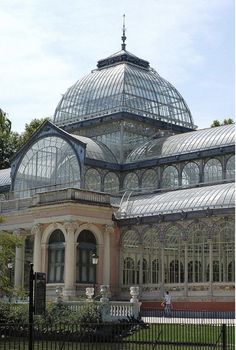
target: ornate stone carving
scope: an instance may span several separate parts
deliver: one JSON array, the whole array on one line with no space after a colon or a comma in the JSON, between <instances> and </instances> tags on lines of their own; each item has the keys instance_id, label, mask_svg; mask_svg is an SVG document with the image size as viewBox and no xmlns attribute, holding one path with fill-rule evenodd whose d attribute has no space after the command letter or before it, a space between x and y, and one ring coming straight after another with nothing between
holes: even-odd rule
<instances>
[{"instance_id":1,"label":"ornate stone carving","mask_svg":"<svg viewBox=\"0 0 236 350\"><path fill-rule=\"evenodd\" d=\"M41 224L37 224L33 226L31 230L31 232L34 236L35 235L42 232L42 225Z\"/></svg>"},{"instance_id":2,"label":"ornate stone carving","mask_svg":"<svg viewBox=\"0 0 236 350\"><path fill-rule=\"evenodd\" d=\"M78 227L77 223L75 222L65 222L63 226L64 226L64 227L68 233L70 232L74 233Z\"/></svg>"}]
</instances>

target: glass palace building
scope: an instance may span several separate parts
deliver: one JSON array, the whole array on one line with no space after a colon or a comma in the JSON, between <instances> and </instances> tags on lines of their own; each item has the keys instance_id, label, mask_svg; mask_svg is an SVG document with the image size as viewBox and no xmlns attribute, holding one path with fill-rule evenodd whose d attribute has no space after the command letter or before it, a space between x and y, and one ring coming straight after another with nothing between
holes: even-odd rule
<instances>
[{"instance_id":1,"label":"glass palace building","mask_svg":"<svg viewBox=\"0 0 236 350\"><path fill-rule=\"evenodd\" d=\"M129 286L140 286L140 301L160 301L165 290L169 290L175 302L194 302L217 303L233 303L235 282L234 197L235 158L234 153L234 125L229 125L198 130L186 102L173 85L159 75L148 62L127 51L124 39L121 51L98 61L97 67L67 90L56 107L53 119L44 123L12 159L11 169L0 170L0 215L5 217L0 229L21 236L25 244L16 248L14 268L15 275L14 282L16 287L27 287L29 262L33 262L35 271L45 272L47 276L47 296L54 297L57 286L62 287L64 298L75 299L85 293L85 287L109 285L112 299L121 300L129 299ZM98 256L98 265L92 265L92 256L95 252Z\"/></svg>"}]
</instances>

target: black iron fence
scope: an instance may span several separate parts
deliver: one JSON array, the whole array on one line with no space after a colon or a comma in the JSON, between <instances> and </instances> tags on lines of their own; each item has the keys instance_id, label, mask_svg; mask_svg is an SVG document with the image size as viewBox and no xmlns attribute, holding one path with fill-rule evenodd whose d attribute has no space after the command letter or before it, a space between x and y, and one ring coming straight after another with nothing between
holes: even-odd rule
<instances>
[{"instance_id":1,"label":"black iron fence","mask_svg":"<svg viewBox=\"0 0 236 350\"><path fill-rule=\"evenodd\" d=\"M174 322L174 319L170 319L166 323L149 323L135 320L131 321L124 320L118 323L98 324L85 323L77 325L71 324L60 324L43 327L40 326L34 327L33 336L33 349L42 350L88 350L92 349L115 350L129 350L180 349L234 349L235 340L234 327L234 322L222 323L219 322L185 323ZM28 325L5 325L0 325L0 350L28 350L28 341L29 329Z\"/></svg>"}]
</instances>

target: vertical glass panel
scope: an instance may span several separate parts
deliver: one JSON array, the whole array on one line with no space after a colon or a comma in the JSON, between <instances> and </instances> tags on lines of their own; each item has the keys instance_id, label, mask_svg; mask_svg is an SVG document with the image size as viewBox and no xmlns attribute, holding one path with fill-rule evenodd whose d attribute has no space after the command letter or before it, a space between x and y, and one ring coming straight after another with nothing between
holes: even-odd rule
<instances>
[{"instance_id":1,"label":"vertical glass panel","mask_svg":"<svg viewBox=\"0 0 236 350\"><path fill-rule=\"evenodd\" d=\"M217 159L212 159L208 160L204 167L204 182L212 182L217 181L222 179L222 167L221 162Z\"/></svg>"},{"instance_id":2,"label":"vertical glass panel","mask_svg":"<svg viewBox=\"0 0 236 350\"><path fill-rule=\"evenodd\" d=\"M235 179L235 156L231 156L228 160L226 164L226 179Z\"/></svg>"},{"instance_id":3,"label":"vertical glass panel","mask_svg":"<svg viewBox=\"0 0 236 350\"><path fill-rule=\"evenodd\" d=\"M162 188L173 188L178 187L178 173L177 169L173 166L169 166L165 168L162 175Z\"/></svg>"},{"instance_id":4,"label":"vertical glass panel","mask_svg":"<svg viewBox=\"0 0 236 350\"><path fill-rule=\"evenodd\" d=\"M144 171L142 178L142 190L145 191L149 191L157 189L157 184L158 180L156 171L151 169Z\"/></svg>"},{"instance_id":5,"label":"vertical glass panel","mask_svg":"<svg viewBox=\"0 0 236 350\"><path fill-rule=\"evenodd\" d=\"M136 173L130 173L126 175L124 181L124 190L138 190L139 188L139 184L138 177Z\"/></svg>"},{"instance_id":6,"label":"vertical glass panel","mask_svg":"<svg viewBox=\"0 0 236 350\"><path fill-rule=\"evenodd\" d=\"M115 173L109 172L110 173L106 174L104 181L104 192L112 193L115 194L119 192L119 178Z\"/></svg>"},{"instance_id":7,"label":"vertical glass panel","mask_svg":"<svg viewBox=\"0 0 236 350\"><path fill-rule=\"evenodd\" d=\"M132 258L128 257L127 256L124 260L123 265L123 284L134 284L135 282L135 267L134 260Z\"/></svg>"},{"instance_id":8,"label":"vertical glass panel","mask_svg":"<svg viewBox=\"0 0 236 350\"><path fill-rule=\"evenodd\" d=\"M88 169L85 175L85 189L92 191L101 191L101 177L99 173L96 169Z\"/></svg>"},{"instance_id":9,"label":"vertical glass panel","mask_svg":"<svg viewBox=\"0 0 236 350\"><path fill-rule=\"evenodd\" d=\"M199 183L199 168L197 164L193 162L188 162L184 167L182 171L182 186L187 186Z\"/></svg>"}]
</instances>

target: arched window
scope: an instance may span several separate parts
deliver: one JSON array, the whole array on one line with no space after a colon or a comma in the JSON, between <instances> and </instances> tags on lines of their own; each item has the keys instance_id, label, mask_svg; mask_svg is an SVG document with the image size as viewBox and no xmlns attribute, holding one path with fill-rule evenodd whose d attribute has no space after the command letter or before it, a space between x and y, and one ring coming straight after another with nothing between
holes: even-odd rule
<instances>
[{"instance_id":1,"label":"arched window","mask_svg":"<svg viewBox=\"0 0 236 350\"><path fill-rule=\"evenodd\" d=\"M77 247L76 270L76 282L81 283L95 283L96 281L96 266L92 264L92 257L93 253L96 253L96 240L92 232L87 230L83 230L79 235L77 241L78 245Z\"/></svg>"},{"instance_id":2,"label":"arched window","mask_svg":"<svg viewBox=\"0 0 236 350\"><path fill-rule=\"evenodd\" d=\"M31 146L22 159L19 167L17 171L14 183L14 187L15 195L21 197L29 196L33 193L51 190L56 188L73 187L80 187L80 166L74 150L68 142L59 137L52 136L40 139Z\"/></svg>"},{"instance_id":3,"label":"arched window","mask_svg":"<svg viewBox=\"0 0 236 350\"><path fill-rule=\"evenodd\" d=\"M171 226L167 231L165 237L165 245L164 249L165 253L164 257L165 277L165 283L180 283L184 282L184 271L183 267L184 255L184 243L182 235L180 228L176 226Z\"/></svg>"},{"instance_id":4,"label":"arched window","mask_svg":"<svg viewBox=\"0 0 236 350\"><path fill-rule=\"evenodd\" d=\"M142 178L142 190L145 191L151 191L157 189L157 182L158 182L157 178L157 174L155 170L149 169L144 172Z\"/></svg>"},{"instance_id":5,"label":"arched window","mask_svg":"<svg viewBox=\"0 0 236 350\"><path fill-rule=\"evenodd\" d=\"M178 187L178 170L173 166L169 166L165 168L162 175L162 188L173 188Z\"/></svg>"},{"instance_id":6,"label":"arched window","mask_svg":"<svg viewBox=\"0 0 236 350\"><path fill-rule=\"evenodd\" d=\"M123 265L123 284L134 284L135 282L135 267L134 260L132 258L128 257L127 256L124 260Z\"/></svg>"},{"instance_id":7,"label":"arched window","mask_svg":"<svg viewBox=\"0 0 236 350\"><path fill-rule=\"evenodd\" d=\"M65 242L64 235L61 230L57 229L51 235L49 239L48 252L48 283L60 283L64 282L64 264Z\"/></svg>"},{"instance_id":8,"label":"arched window","mask_svg":"<svg viewBox=\"0 0 236 350\"><path fill-rule=\"evenodd\" d=\"M182 186L187 186L199 183L199 168L197 164L193 162L188 162L184 167L182 171Z\"/></svg>"},{"instance_id":9,"label":"arched window","mask_svg":"<svg viewBox=\"0 0 236 350\"><path fill-rule=\"evenodd\" d=\"M200 223L195 223L190 225L188 229L189 234L188 241L188 282L192 283L196 283L205 282L209 280L209 275L207 272L207 265L209 261L209 245L207 231L208 233L208 228Z\"/></svg>"},{"instance_id":10,"label":"arched window","mask_svg":"<svg viewBox=\"0 0 236 350\"><path fill-rule=\"evenodd\" d=\"M101 177L99 173L96 169L91 169L93 168L89 169L88 169L85 175L85 189L92 191L101 191Z\"/></svg>"},{"instance_id":11,"label":"arched window","mask_svg":"<svg viewBox=\"0 0 236 350\"><path fill-rule=\"evenodd\" d=\"M124 181L124 186L123 184L124 190L137 190L139 187L138 177L136 173L130 173L126 175Z\"/></svg>"},{"instance_id":12,"label":"arched window","mask_svg":"<svg viewBox=\"0 0 236 350\"><path fill-rule=\"evenodd\" d=\"M222 179L222 167L221 162L217 159L214 158L207 161L204 167L204 182L212 182L217 181Z\"/></svg>"},{"instance_id":13,"label":"arched window","mask_svg":"<svg viewBox=\"0 0 236 350\"><path fill-rule=\"evenodd\" d=\"M119 191L119 180L118 176L114 173L112 172L108 172L110 173L106 174L104 181L104 192L113 193L118 193Z\"/></svg>"},{"instance_id":14,"label":"arched window","mask_svg":"<svg viewBox=\"0 0 236 350\"><path fill-rule=\"evenodd\" d=\"M235 156L231 156L228 160L226 164L226 179L234 179L235 177Z\"/></svg>"}]
</instances>

